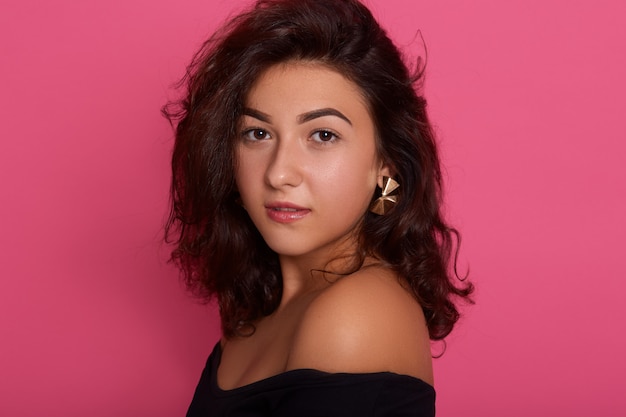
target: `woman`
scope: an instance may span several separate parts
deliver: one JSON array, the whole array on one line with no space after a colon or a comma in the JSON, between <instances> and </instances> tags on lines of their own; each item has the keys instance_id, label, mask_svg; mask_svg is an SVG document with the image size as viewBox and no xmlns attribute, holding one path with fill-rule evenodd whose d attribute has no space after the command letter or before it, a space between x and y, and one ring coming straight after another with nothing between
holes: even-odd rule
<instances>
[{"instance_id":1,"label":"woman","mask_svg":"<svg viewBox=\"0 0 626 417\"><path fill-rule=\"evenodd\" d=\"M434 415L434 396L430 341L444 339L459 317L455 302L470 297L472 284L456 285L450 260L456 231L445 223L440 213L441 179L437 150L422 98L415 91L422 79L421 67L412 76L396 48L366 8L356 0L259 0L252 9L234 18L201 47L184 77L186 96L163 111L177 127L173 157L172 208L166 234L176 245L171 258L179 264L188 285L202 297L218 299L224 336L210 355L187 416L256 415Z\"/></svg>"}]
</instances>

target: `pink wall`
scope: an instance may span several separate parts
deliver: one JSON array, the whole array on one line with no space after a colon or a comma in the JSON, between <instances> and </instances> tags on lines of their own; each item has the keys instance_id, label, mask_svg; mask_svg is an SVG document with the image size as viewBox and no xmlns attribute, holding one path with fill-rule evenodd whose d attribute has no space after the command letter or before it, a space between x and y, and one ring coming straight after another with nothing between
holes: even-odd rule
<instances>
[{"instance_id":1,"label":"pink wall","mask_svg":"<svg viewBox=\"0 0 626 417\"><path fill-rule=\"evenodd\" d=\"M217 323L181 289L174 270L164 263L165 248L158 241L167 200L168 166L171 132L158 111L199 41L239 2L223 0L186 0L184 10L173 1L111 0L104 2L9 0L0 5L1 144L0 153L0 376L0 416L183 416L205 358L218 335ZM462 265L469 265L478 288L477 301L448 342L447 354L436 362L439 416L626 416L623 378L626 373L624 241L626 135L622 120L626 105L626 8L623 1L509 0L446 1L369 0L373 8L401 44L411 45L418 27L427 41L429 56L427 94L447 162L450 216L463 232Z\"/></svg>"}]
</instances>

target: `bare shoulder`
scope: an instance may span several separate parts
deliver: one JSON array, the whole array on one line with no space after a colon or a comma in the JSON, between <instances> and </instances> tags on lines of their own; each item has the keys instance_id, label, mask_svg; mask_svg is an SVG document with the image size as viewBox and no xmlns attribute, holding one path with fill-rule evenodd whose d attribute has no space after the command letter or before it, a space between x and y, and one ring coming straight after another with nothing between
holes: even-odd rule
<instances>
[{"instance_id":1,"label":"bare shoulder","mask_svg":"<svg viewBox=\"0 0 626 417\"><path fill-rule=\"evenodd\" d=\"M375 266L363 269L351 275L342 278L322 292L308 307L296 332L287 367L288 369L311 368L329 372L344 372L357 373L386 371L414 376L432 384L432 368L429 336L421 307L408 291L404 289L393 272L381 267Z\"/></svg>"}]
</instances>

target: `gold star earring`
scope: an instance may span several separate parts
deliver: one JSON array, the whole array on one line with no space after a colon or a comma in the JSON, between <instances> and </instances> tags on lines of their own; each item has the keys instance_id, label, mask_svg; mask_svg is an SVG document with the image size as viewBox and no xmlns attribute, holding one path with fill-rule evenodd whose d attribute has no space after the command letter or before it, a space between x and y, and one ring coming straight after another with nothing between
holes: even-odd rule
<instances>
[{"instance_id":1,"label":"gold star earring","mask_svg":"<svg viewBox=\"0 0 626 417\"><path fill-rule=\"evenodd\" d=\"M383 185L381 189L381 196L374 201L370 207L370 211L376 214L380 215L384 215L397 203L398 199L398 195L389 195L400 187L399 183L392 178L383 175Z\"/></svg>"}]
</instances>

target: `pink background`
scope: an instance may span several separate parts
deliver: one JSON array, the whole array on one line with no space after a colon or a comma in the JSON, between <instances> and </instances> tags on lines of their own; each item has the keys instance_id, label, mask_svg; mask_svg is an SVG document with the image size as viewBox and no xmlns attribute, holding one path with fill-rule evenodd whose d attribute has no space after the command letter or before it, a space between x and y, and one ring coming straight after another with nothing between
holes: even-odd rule
<instances>
[{"instance_id":1,"label":"pink background","mask_svg":"<svg viewBox=\"0 0 626 417\"><path fill-rule=\"evenodd\" d=\"M477 287L476 302L448 341L447 354L435 361L439 416L626 416L623 378L626 373L625 223L626 137L622 114L626 111L626 3L619 0L493 0L457 1L369 0L370 5L398 42L417 53L416 30L420 29L429 49L427 94L447 165L450 219L463 231L462 268L469 266ZM196 304L181 288L175 270L164 262L166 249L159 241L166 208L171 130L158 112L200 41L240 2L221 0L186 1L110 0L105 2L4 0L0 8L1 143L0 154L0 416L183 416L207 355L219 334L211 310Z\"/></svg>"}]
</instances>

